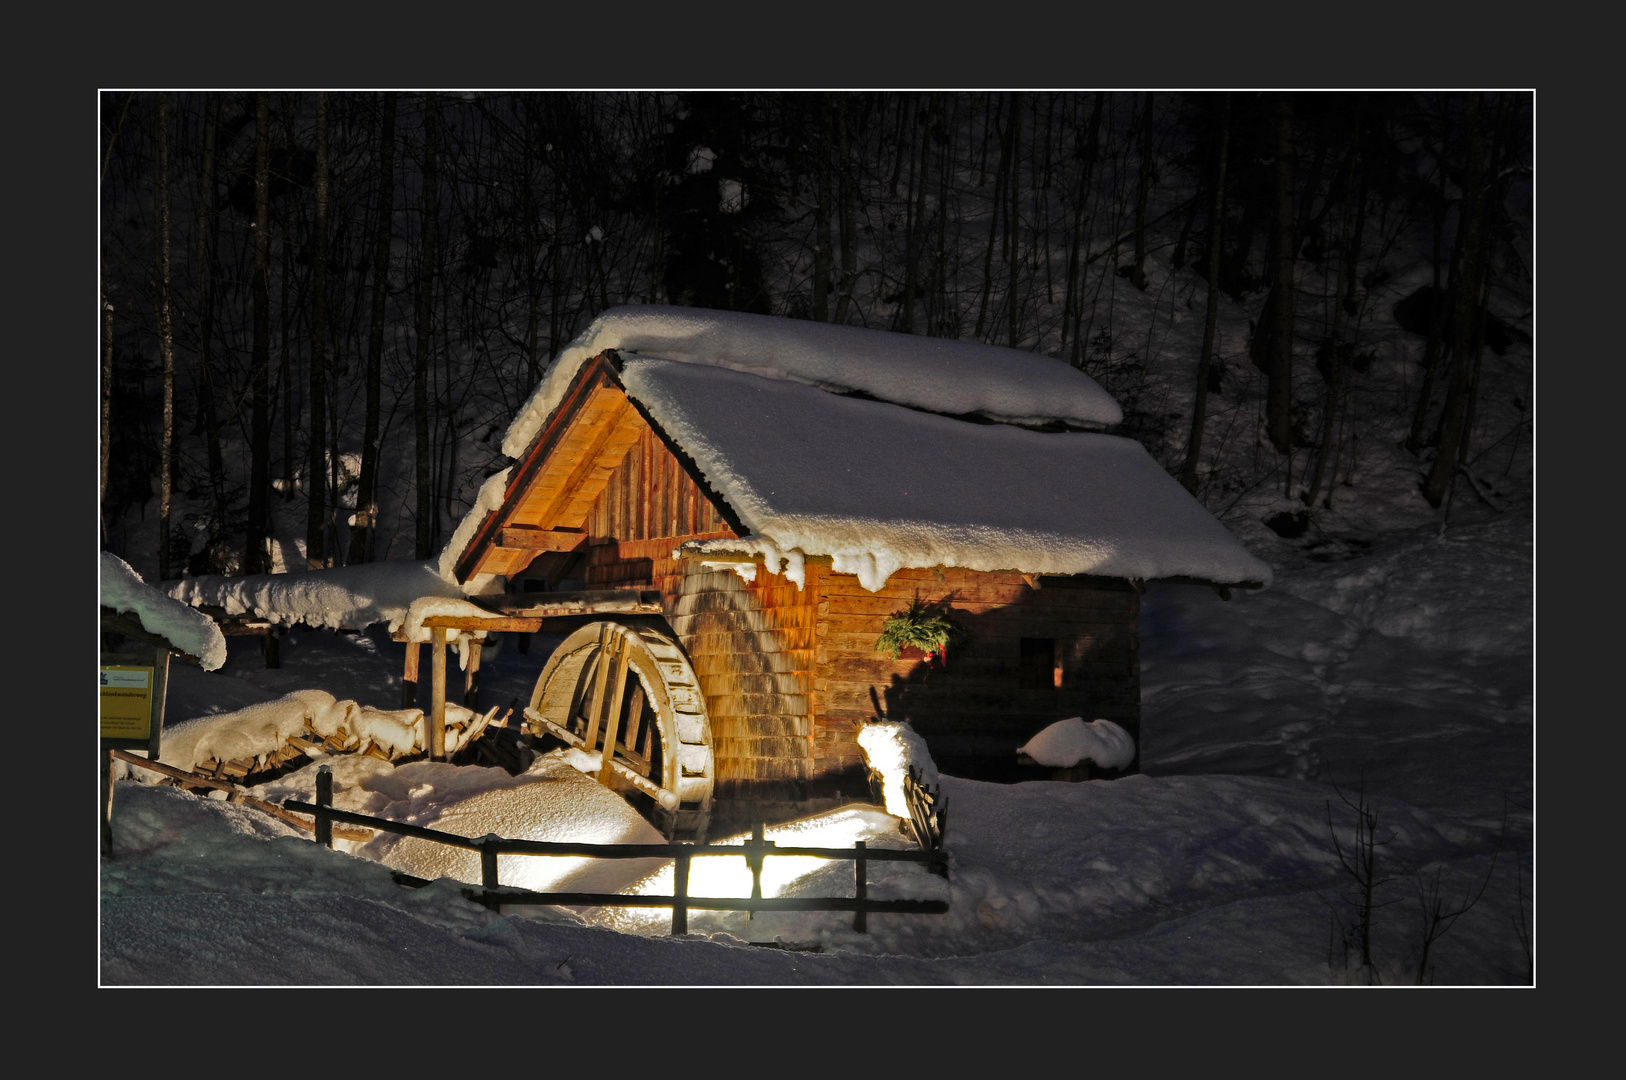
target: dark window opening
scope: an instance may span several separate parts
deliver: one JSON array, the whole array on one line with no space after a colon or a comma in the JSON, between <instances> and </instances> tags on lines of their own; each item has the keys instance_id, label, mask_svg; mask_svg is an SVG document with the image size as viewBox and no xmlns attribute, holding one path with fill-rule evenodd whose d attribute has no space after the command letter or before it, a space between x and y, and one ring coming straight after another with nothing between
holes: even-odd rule
<instances>
[{"instance_id":1,"label":"dark window opening","mask_svg":"<svg viewBox=\"0 0 1626 1080\"><path fill-rule=\"evenodd\" d=\"M1052 689L1061 685L1061 671L1057 659L1056 642L1054 638L1025 638L1020 638L1020 653L1018 673L1018 686L1023 689Z\"/></svg>"}]
</instances>

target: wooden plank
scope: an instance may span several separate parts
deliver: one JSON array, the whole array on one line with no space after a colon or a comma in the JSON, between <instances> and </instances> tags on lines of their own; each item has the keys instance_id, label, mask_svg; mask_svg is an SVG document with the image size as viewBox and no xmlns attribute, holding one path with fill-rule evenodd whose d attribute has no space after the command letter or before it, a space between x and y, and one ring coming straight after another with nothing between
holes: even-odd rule
<instances>
[{"instance_id":1,"label":"wooden plank","mask_svg":"<svg viewBox=\"0 0 1626 1080\"><path fill-rule=\"evenodd\" d=\"M406 643L401 704L403 708L410 708L416 705L419 676L420 655L423 644L416 642Z\"/></svg>"},{"instance_id":2,"label":"wooden plank","mask_svg":"<svg viewBox=\"0 0 1626 1080\"><path fill-rule=\"evenodd\" d=\"M583 746L589 751L594 750L601 719L604 694L610 665L619 636L609 623L601 626L595 674L586 717L588 722Z\"/></svg>"},{"instance_id":3,"label":"wooden plank","mask_svg":"<svg viewBox=\"0 0 1626 1080\"><path fill-rule=\"evenodd\" d=\"M439 615L426 617L421 625L432 630L459 630L473 632L494 632L501 631L534 633L540 630L543 616L506 615L502 616L473 616Z\"/></svg>"},{"instance_id":4,"label":"wooden plank","mask_svg":"<svg viewBox=\"0 0 1626 1080\"><path fill-rule=\"evenodd\" d=\"M550 529L521 525L507 525L501 531L499 545L504 548L517 549L532 552L559 552L574 551L586 544L587 534L582 529L557 527Z\"/></svg>"},{"instance_id":5,"label":"wooden plank","mask_svg":"<svg viewBox=\"0 0 1626 1080\"><path fill-rule=\"evenodd\" d=\"M614 686L605 720L606 725L603 735L603 749L599 774L600 782L608 786L612 773L608 766L614 757L620 721L620 712L624 702L632 647L631 640L624 634L618 634L620 644L614 678Z\"/></svg>"}]
</instances>

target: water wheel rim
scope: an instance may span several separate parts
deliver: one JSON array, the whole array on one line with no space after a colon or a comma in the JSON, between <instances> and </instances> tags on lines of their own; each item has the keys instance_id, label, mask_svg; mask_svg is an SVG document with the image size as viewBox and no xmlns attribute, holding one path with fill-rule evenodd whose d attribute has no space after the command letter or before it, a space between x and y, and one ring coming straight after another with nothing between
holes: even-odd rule
<instances>
[{"instance_id":1,"label":"water wheel rim","mask_svg":"<svg viewBox=\"0 0 1626 1080\"><path fill-rule=\"evenodd\" d=\"M618 737L611 768L620 779L632 781L618 765L636 770L638 754L626 755L620 738L639 690L643 698L639 737L647 730L660 751L659 777L648 777L668 798L654 798L674 818L685 815L702 828L709 813L715 774L709 719L693 668L674 637L654 627L601 620L578 627L549 657L536 683L526 714L534 734L553 734L587 752L601 755L611 707L615 709L614 727ZM590 748L586 746L587 726L595 717L600 723ZM625 662L626 678L618 682L616 669ZM598 673L604 672L603 687L599 687ZM579 714L586 723L572 724ZM563 737L560 727L572 733Z\"/></svg>"}]
</instances>

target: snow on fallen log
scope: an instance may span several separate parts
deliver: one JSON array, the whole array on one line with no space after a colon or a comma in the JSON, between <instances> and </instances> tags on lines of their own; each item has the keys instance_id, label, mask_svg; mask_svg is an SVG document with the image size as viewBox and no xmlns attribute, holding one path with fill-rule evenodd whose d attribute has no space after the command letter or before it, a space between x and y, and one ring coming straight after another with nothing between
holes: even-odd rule
<instances>
[{"instance_id":1,"label":"snow on fallen log","mask_svg":"<svg viewBox=\"0 0 1626 1080\"><path fill-rule=\"evenodd\" d=\"M1109 720L1097 719L1086 724L1080 716L1052 723L1016 752L1032 759L1036 764L1056 768L1071 768L1086 760L1104 769L1122 769L1134 761L1135 741L1124 728Z\"/></svg>"},{"instance_id":2,"label":"snow on fallen log","mask_svg":"<svg viewBox=\"0 0 1626 1080\"><path fill-rule=\"evenodd\" d=\"M188 605L218 607L228 615L249 614L276 624L358 629L384 622L393 634L404 624L413 602L426 597L463 598L465 590L440 575L435 561L392 561L296 572L228 577L209 575L184 578L164 583L167 595Z\"/></svg>"},{"instance_id":3,"label":"snow on fallen log","mask_svg":"<svg viewBox=\"0 0 1626 1080\"><path fill-rule=\"evenodd\" d=\"M195 718L165 728L160 763L179 769L194 770L207 761L254 761L260 766L294 738L313 733L325 740L334 739L349 752L363 753L374 747L392 759L427 749L427 720L422 709L381 710L349 700L339 700L323 690L298 690L278 699L230 712ZM480 735L498 711L495 706L483 714L455 703L445 704L447 755L457 753Z\"/></svg>"},{"instance_id":4,"label":"snow on fallen log","mask_svg":"<svg viewBox=\"0 0 1626 1080\"><path fill-rule=\"evenodd\" d=\"M204 671L218 670L226 661L226 643L221 631L212 620L145 582L136 571L120 558L104 550L100 559L100 605L118 613L135 615L147 632L167 640L178 650L197 659Z\"/></svg>"}]
</instances>

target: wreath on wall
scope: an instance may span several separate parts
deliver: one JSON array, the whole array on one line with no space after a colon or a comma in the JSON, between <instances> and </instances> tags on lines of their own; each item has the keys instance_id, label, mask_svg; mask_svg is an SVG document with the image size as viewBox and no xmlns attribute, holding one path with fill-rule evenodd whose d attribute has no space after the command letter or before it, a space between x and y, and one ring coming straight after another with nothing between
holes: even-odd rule
<instances>
[{"instance_id":1,"label":"wreath on wall","mask_svg":"<svg viewBox=\"0 0 1626 1080\"><path fill-rule=\"evenodd\" d=\"M950 618L947 599L928 605L917 595L908 607L889 616L875 645L875 651L890 651L893 660L900 659L905 648L912 647L922 650L929 666L940 668L944 665L950 647L960 648L970 640L971 635Z\"/></svg>"}]
</instances>

